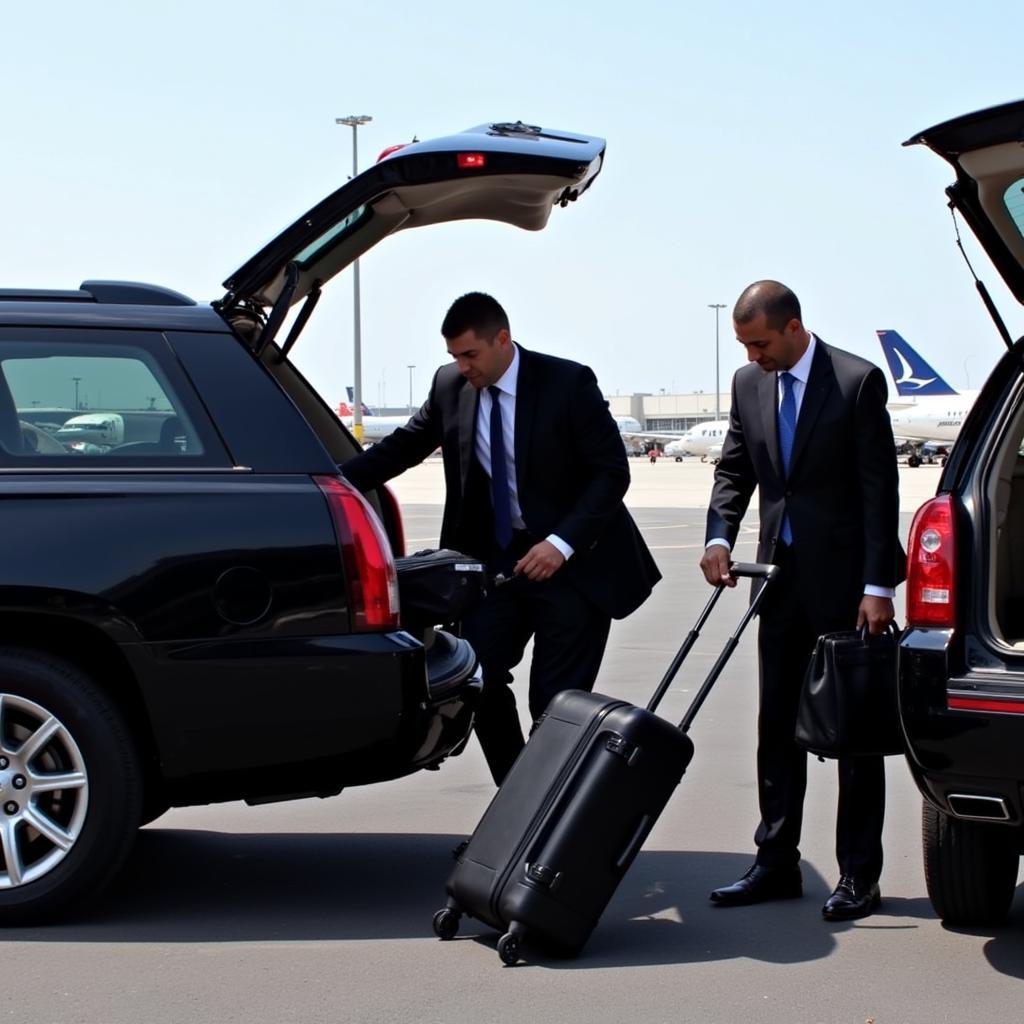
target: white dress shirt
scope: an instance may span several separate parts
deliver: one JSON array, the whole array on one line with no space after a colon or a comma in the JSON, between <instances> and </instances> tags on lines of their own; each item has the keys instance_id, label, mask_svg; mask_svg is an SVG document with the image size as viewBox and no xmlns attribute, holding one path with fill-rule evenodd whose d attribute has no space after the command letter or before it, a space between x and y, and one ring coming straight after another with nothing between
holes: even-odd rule
<instances>
[{"instance_id":1,"label":"white dress shirt","mask_svg":"<svg viewBox=\"0 0 1024 1024\"><path fill-rule=\"evenodd\" d=\"M506 467L513 529L521 530L525 528L518 496L515 461L515 421L517 388L520 357L518 346L513 343L513 358L508 368L493 386L499 388L503 438L506 454ZM489 388L481 389L475 436L475 451L479 461L488 475L492 475L492 467L490 433L490 420L493 398ZM567 559L572 556L574 548L555 534L550 534L546 539Z\"/></svg>"}]
</instances>

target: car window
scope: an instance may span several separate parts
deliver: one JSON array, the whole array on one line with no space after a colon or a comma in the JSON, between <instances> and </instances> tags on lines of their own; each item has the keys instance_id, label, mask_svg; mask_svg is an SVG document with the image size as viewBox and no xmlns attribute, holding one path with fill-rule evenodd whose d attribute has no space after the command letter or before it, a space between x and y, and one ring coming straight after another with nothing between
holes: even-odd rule
<instances>
[{"instance_id":1,"label":"car window","mask_svg":"<svg viewBox=\"0 0 1024 1024\"><path fill-rule=\"evenodd\" d=\"M42 340L0 340L0 460L4 465L43 464L72 457L109 464L143 457L149 462L180 462L203 456L205 447L188 411L156 358L143 347L129 344L106 345Z\"/></svg>"},{"instance_id":2,"label":"car window","mask_svg":"<svg viewBox=\"0 0 1024 1024\"><path fill-rule=\"evenodd\" d=\"M370 212L366 206L362 205L340 221L324 234L305 247L294 259L301 265L305 266L319 258L331 247L339 243L343 237L369 216Z\"/></svg>"},{"instance_id":3,"label":"car window","mask_svg":"<svg viewBox=\"0 0 1024 1024\"><path fill-rule=\"evenodd\" d=\"M1024 236L1024 177L1013 183L1005 192L1003 198L1005 206L1018 231Z\"/></svg>"}]
</instances>

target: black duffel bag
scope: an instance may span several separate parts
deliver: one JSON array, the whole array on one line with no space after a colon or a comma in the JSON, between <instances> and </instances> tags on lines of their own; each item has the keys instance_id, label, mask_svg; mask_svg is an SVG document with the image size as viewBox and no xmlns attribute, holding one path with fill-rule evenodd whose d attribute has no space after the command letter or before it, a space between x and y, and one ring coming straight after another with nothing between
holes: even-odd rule
<instances>
[{"instance_id":1,"label":"black duffel bag","mask_svg":"<svg viewBox=\"0 0 1024 1024\"><path fill-rule=\"evenodd\" d=\"M899 715L897 689L897 656L899 632L894 623L881 634L871 635L866 629L831 633L819 637L806 673L798 707L795 738L798 745L823 758L901 754L905 750Z\"/></svg>"}]
</instances>

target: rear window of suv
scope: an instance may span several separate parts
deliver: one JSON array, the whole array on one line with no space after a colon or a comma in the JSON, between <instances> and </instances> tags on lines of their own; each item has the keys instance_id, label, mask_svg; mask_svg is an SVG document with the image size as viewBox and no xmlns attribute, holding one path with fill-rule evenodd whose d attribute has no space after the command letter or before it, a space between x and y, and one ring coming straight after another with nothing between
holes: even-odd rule
<instances>
[{"instance_id":1,"label":"rear window of suv","mask_svg":"<svg viewBox=\"0 0 1024 1024\"><path fill-rule=\"evenodd\" d=\"M1021 235L1024 236L1024 179L1019 179L1005 191L1003 199L1007 211Z\"/></svg>"},{"instance_id":2,"label":"rear window of suv","mask_svg":"<svg viewBox=\"0 0 1024 1024\"><path fill-rule=\"evenodd\" d=\"M0 338L0 465L15 467L78 464L101 465L110 469L144 463L169 465L208 464L208 451L202 435L210 431L199 428L194 401L186 402L181 384L176 387L148 344L106 343L99 339L58 340L49 332L42 337L5 330Z\"/></svg>"}]
</instances>

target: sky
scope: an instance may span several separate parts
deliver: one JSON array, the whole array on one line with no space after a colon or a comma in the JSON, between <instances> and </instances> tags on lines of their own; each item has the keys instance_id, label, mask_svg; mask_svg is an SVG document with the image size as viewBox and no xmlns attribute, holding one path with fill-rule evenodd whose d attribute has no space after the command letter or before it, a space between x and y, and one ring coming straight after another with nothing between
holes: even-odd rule
<instances>
[{"instance_id":1,"label":"sky","mask_svg":"<svg viewBox=\"0 0 1024 1024\"><path fill-rule=\"evenodd\" d=\"M606 395L715 390L716 303L727 304L719 316L719 383L723 391L744 357L731 331L731 305L748 282L781 279L801 297L805 325L827 341L884 365L875 330L895 327L956 387L979 387L1002 349L958 250L943 190L953 177L949 166L925 148L900 146L915 132L960 114L1024 97L1019 61L1024 9L1020 2L780 2L575 4L536 0L494 6L451 0L383 5L179 0L163 5L55 0L45 5L6 5L3 24L0 287L75 288L88 277L150 281L208 302L223 294L222 282L260 247L348 178L352 168L352 130L335 124L338 116L370 114L357 139L361 169L389 144L447 135L479 124L514 120L606 138L606 163L593 188L536 234L496 223L464 222L398 233L361 259L362 393L369 406L420 404L446 351L438 329L450 301L468 290L489 291L505 305L517 342L591 364ZM333 406L353 382L353 278L346 272L331 281L292 358ZM992 291L1014 337L1024 333L1023 313L965 228L967 254Z\"/></svg>"}]
</instances>

